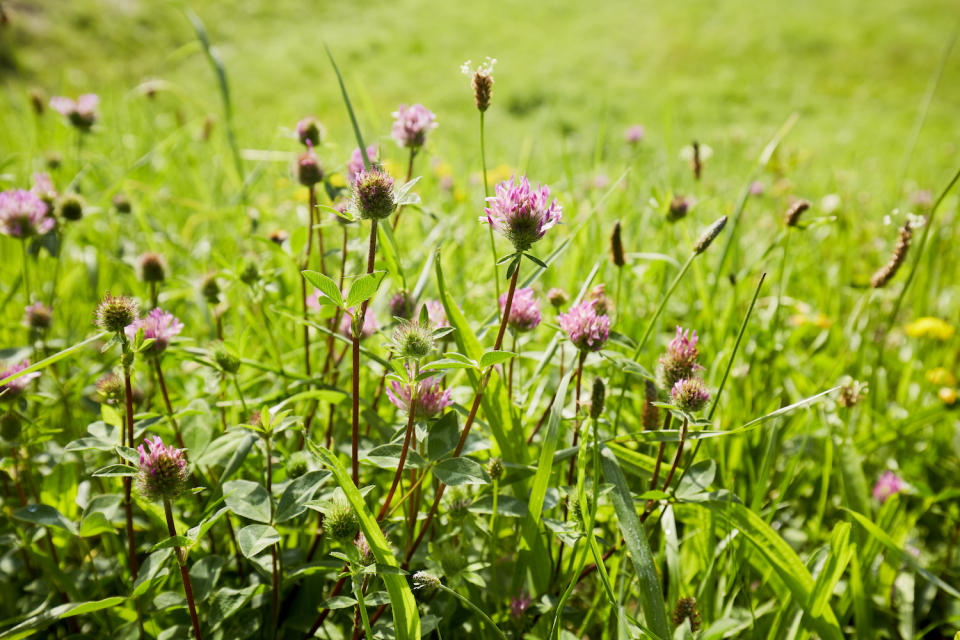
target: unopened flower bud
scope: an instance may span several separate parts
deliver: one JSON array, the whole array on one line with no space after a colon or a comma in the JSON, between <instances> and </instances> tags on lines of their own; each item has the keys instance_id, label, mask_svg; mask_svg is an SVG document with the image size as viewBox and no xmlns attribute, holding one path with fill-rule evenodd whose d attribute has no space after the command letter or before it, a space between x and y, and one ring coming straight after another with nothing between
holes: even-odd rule
<instances>
[{"instance_id":1,"label":"unopened flower bud","mask_svg":"<svg viewBox=\"0 0 960 640\"><path fill-rule=\"evenodd\" d=\"M219 304L221 290L217 278L215 274L209 274L204 280L201 286L201 292L209 304L214 305Z\"/></svg>"},{"instance_id":2,"label":"unopened flower bud","mask_svg":"<svg viewBox=\"0 0 960 640\"><path fill-rule=\"evenodd\" d=\"M103 376L97 380L96 386L98 394L102 402L106 404L119 404L124 397L125 389L125 384L123 378L117 374L112 372Z\"/></svg>"},{"instance_id":3,"label":"unopened flower bud","mask_svg":"<svg viewBox=\"0 0 960 640\"><path fill-rule=\"evenodd\" d=\"M410 295L405 289L396 293L391 299L389 305L391 316L404 319L409 319L412 313L412 301Z\"/></svg>"},{"instance_id":4,"label":"unopened flower bud","mask_svg":"<svg viewBox=\"0 0 960 640\"><path fill-rule=\"evenodd\" d=\"M432 330L427 326L423 326L417 321L411 322L407 321L402 323L395 329L392 340L394 351L402 358L419 359L428 355L434 347L435 343Z\"/></svg>"},{"instance_id":5,"label":"unopened flower bud","mask_svg":"<svg viewBox=\"0 0 960 640\"><path fill-rule=\"evenodd\" d=\"M122 193L118 193L113 196L112 201L113 206L117 213L124 214L129 214L132 210L132 206L128 197Z\"/></svg>"},{"instance_id":6,"label":"unopened flower bud","mask_svg":"<svg viewBox=\"0 0 960 640\"><path fill-rule=\"evenodd\" d=\"M700 378L688 378L679 381L671 388L671 396L674 402L683 410L689 412L694 412L700 410L706 404L709 399L709 394Z\"/></svg>"},{"instance_id":7,"label":"unopened flower bud","mask_svg":"<svg viewBox=\"0 0 960 640\"><path fill-rule=\"evenodd\" d=\"M503 473L504 469L503 464L500 458L491 458L488 463L487 468L487 472L494 481L499 480Z\"/></svg>"},{"instance_id":8,"label":"unopened flower bud","mask_svg":"<svg viewBox=\"0 0 960 640\"><path fill-rule=\"evenodd\" d=\"M30 328L40 330L44 330L50 327L52 319L52 309L39 301L25 308L24 325Z\"/></svg>"},{"instance_id":9,"label":"unopened flower bud","mask_svg":"<svg viewBox=\"0 0 960 640\"><path fill-rule=\"evenodd\" d=\"M302 144L309 147L315 147L319 145L324 133L321 123L314 116L309 116L302 119L297 123L296 128L297 137Z\"/></svg>"},{"instance_id":10,"label":"unopened flower bud","mask_svg":"<svg viewBox=\"0 0 960 640\"><path fill-rule=\"evenodd\" d=\"M231 375L237 372L241 363L240 359L234 354L222 343L219 343L214 347L213 354L214 361L221 370Z\"/></svg>"},{"instance_id":11,"label":"unopened flower bud","mask_svg":"<svg viewBox=\"0 0 960 640\"><path fill-rule=\"evenodd\" d=\"M339 502L327 514L325 520L325 528L328 536L335 540L342 541L352 541L357 535L360 529L360 524L358 516L351 506L343 502Z\"/></svg>"},{"instance_id":12,"label":"unopened flower bud","mask_svg":"<svg viewBox=\"0 0 960 640\"><path fill-rule=\"evenodd\" d=\"M16 442L20 437L22 429L21 419L16 413L9 411L0 416L0 436L8 443Z\"/></svg>"},{"instance_id":13,"label":"unopened flower bud","mask_svg":"<svg viewBox=\"0 0 960 640\"><path fill-rule=\"evenodd\" d=\"M547 293L547 298L552 306L558 309L566 305L569 301L569 297L567 293L561 289L556 287L550 289Z\"/></svg>"},{"instance_id":14,"label":"unopened flower bud","mask_svg":"<svg viewBox=\"0 0 960 640\"><path fill-rule=\"evenodd\" d=\"M126 327L138 319L139 307L133 299L125 296L112 296L108 291L106 296L98 305L95 314L95 324L103 330L115 333L123 332Z\"/></svg>"},{"instance_id":15,"label":"unopened flower bud","mask_svg":"<svg viewBox=\"0 0 960 640\"><path fill-rule=\"evenodd\" d=\"M368 171L361 171L357 176L353 194L353 206L363 219L379 220L387 218L395 211L397 206L394 191L394 179L387 173L378 167L374 166Z\"/></svg>"},{"instance_id":16,"label":"unopened flower bud","mask_svg":"<svg viewBox=\"0 0 960 640\"><path fill-rule=\"evenodd\" d=\"M300 154L297 159L297 179L300 184L307 187L311 187L320 182L324 179L324 173L320 165L316 155L311 149L306 152Z\"/></svg>"},{"instance_id":17,"label":"unopened flower bud","mask_svg":"<svg viewBox=\"0 0 960 640\"><path fill-rule=\"evenodd\" d=\"M689 210L691 203L689 198L681 195L676 195L670 201L667 214L667 220L670 222L677 222L686 216Z\"/></svg>"},{"instance_id":18,"label":"unopened flower bud","mask_svg":"<svg viewBox=\"0 0 960 640\"><path fill-rule=\"evenodd\" d=\"M83 216L84 201L77 193L67 193L62 196L58 203L58 211L61 218L71 221L79 221Z\"/></svg>"},{"instance_id":19,"label":"unopened flower bud","mask_svg":"<svg viewBox=\"0 0 960 640\"><path fill-rule=\"evenodd\" d=\"M602 414L604 410L605 394L605 387L602 379L597 377L594 381L592 390L590 412L590 417L595 420L599 418Z\"/></svg>"},{"instance_id":20,"label":"unopened flower bud","mask_svg":"<svg viewBox=\"0 0 960 640\"><path fill-rule=\"evenodd\" d=\"M260 280L260 272L258 264L254 260L250 259L244 266L239 275L240 280L249 286L251 286Z\"/></svg>"},{"instance_id":21,"label":"unopened flower bud","mask_svg":"<svg viewBox=\"0 0 960 640\"><path fill-rule=\"evenodd\" d=\"M282 229L276 229L270 233L269 237L270 241L277 245L282 245L286 242L289 237L289 233Z\"/></svg>"},{"instance_id":22,"label":"unopened flower bud","mask_svg":"<svg viewBox=\"0 0 960 640\"><path fill-rule=\"evenodd\" d=\"M611 255L611 259L614 265L618 267L622 267L626 264L624 251L621 234L621 222L618 220L615 224L611 236L610 247Z\"/></svg>"},{"instance_id":23,"label":"unopened flower bud","mask_svg":"<svg viewBox=\"0 0 960 640\"><path fill-rule=\"evenodd\" d=\"M414 594L422 601L428 599L438 590L441 583L439 578L431 573L424 571L418 571L412 575L413 589Z\"/></svg>"},{"instance_id":24,"label":"unopened flower bud","mask_svg":"<svg viewBox=\"0 0 960 640\"><path fill-rule=\"evenodd\" d=\"M304 451L295 451L287 460L285 468L288 478L293 479L299 478L308 472L309 468L309 461L308 454Z\"/></svg>"},{"instance_id":25,"label":"unopened flower bud","mask_svg":"<svg viewBox=\"0 0 960 640\"><path fill-rule=\"evenodd\" d=\"M139 274L142 281L148 283L159 283L164 281L166 277L167 267L165 259L160 254L149 252L140 256L139 261Z\"/></svg>"}]
</instances>

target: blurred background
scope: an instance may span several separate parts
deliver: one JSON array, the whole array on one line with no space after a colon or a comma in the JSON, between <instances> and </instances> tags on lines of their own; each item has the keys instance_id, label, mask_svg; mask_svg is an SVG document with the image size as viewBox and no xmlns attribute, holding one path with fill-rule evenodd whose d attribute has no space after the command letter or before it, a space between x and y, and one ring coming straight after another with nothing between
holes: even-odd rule
<instances>
[{"instance_id":1,"label":"blurred background","mask_svg":"<svg viewBox=\"0 0 960 640\"><path fill-rule=\"evenodd\" d=\"M643 123L650 146L663 154L652 166L662 182L687 171L679 151L694 138L713 148L716 173L746 173L757 152L792 111L801 116L785 147L797 155L792 180L809 176L837 190L854 187L868 217L882 218L892 196L886 180L900 172L904 149L930 81L960 16L956 0L895 1L811 0L800 2L721 2L694 0L673 3L624 1L544 3L499 0L473 6L417 0L314 3L288 0L198 1L188 5L204 22L227 67L242 148L295 148L290 141L279 142L301 116L314 112L326 123L333 143L350 146L351 138L336 82L321 45L328 43L341 64L369 138L379 132L385 151L403 156L387 136L392 112L398 103L420 102L436 112L440 124L428 151L437 156L476 154L476 117L467 78L458 71L463 61L497 57L494 105L487 117L491 164L556 171L555 158L572 150L592 160L590 170L602 171L608 145L620 145L627 125ZM221 113L215 80L187 18L185 3L142 0L21 0L2 3L8 20L0 33L0 69L7 103L29 117L25 91L35 87L47 95L99 92L107 113L140 96L144 81L162 80L156 101L174 103L187 121ZM947 62L907 179L919 188L938 188L956 155L957 110L960 105L960 54Z\"/></svg>"}]
</instances>

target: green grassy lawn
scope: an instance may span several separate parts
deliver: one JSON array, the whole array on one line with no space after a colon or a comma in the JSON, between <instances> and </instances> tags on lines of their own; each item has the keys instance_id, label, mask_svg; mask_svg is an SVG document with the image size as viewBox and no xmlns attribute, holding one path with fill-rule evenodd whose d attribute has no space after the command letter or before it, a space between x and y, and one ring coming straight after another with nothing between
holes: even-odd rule
<instances>
[{"instance_id":1,"label":"green grassy lawn","mask_svg":"<svg viewBox=\"0 0 960 640\"><path fill-rule=\"evenodd\" d=\"M698 330L705 381L713 394L727 381L709 428L737 432L703 440L691 475L714 491L734 493L746 507L735 513L693 491L645 523L670 610L680 596L696 595L707 630L696 637L798 638L838 634L860 638L949 638L960 626L956 478L960 470L960 427L954 410L959 339L957 190L945 198L931 225L916 229L905 265L885 289L870 289L870 276L887 261L908 212L931 217L923 192L941 193L960 167L960 47L943 57L959 25L955 1L645 2L560 3L296 2L289 0L193 3L225 65L245 185L234 166L217 80L181 2L50 0L4 3L10 23L0 28L0 188L26 187L53 154L61 165L51 170L57 189L81 191L87 207L83 220L63 226L61 261L35 245L27 259L36 298L55 302L54 324L41 341L27 340L19 240L0 236L0 361L55 352L90 336L92 310L106 290L150 299L135 267L143 251L161 252L171 267L159 301L188 327L165 359L189 451L206 453L210 470L225 466L209 452L223 424L246 420L231 388L202 359L218 334L213 312L198 290L209 273L220 277L224 337L246 359L237 384L253 409L288 398L303 366L300 278L308 222L306 190L292 178L296 120L312 112L327 128L317 155L337 187L356 141L324 43L339 63L365 139L380 146L388 170L402 178L408 154L390 138L391 113L399 103L423 103L440 123L415 161L422 205L405 210L396 234L396 260L382 236L377 267L391 271L370 307L382 327L391 324L388 301L403 285L428 299L448 293L467 319L445 347L464 352L463 335L480 330L483 347L493 346L494 284L487 230L479 223L483 194L477 111L461 62L497 57L493 102L486 116L486 157L493 183L520 172L549 185L564 207L564 220L532 252L557 258L532 284L539 296L558 286L573 294L602 282L616 305L610 350L587 360L583 396L597 376L609 385L603 437L642 432L643 383L622 369L647 326L653 330L636 361L652 373L677 324ZM510 578L528 521L507 515L490 524L488 507L458 521L444 502L442 530L415 556L515 636L546 637L570 566L539 591L534 578ZM36 498L79 523L94 453L59 458L99 415L93 385L117 360L88 348L45 374L20 412L31 417L24 454L35 470ZM524 503L549 427L524 447L563 376L550 348L558 317L544 299L542 328L520 340L515 395L483 409L466 451L480 463L499 454L517 474L503 495ZM608 563L618 608L595 575L573 591L562 621L567 637L642 637L625 615L647 621L635 558L620 550ZM66 593L72 602L127 593L122 535L91 540L109 583L90 575L84 544L56 529L66 571L91 585L89 594ZM763 149L786 121L790 123L741 215L692 266L658 318L654 315L702 229L721 216L734 214ZM57 589L23 590L11 568L21 532L2 524L5 539L0 629L20 621ZM91 134L80 136L48 108L40 117L31 110L30 90L48 97L95 92L102 97L100 120ZM384 368L370 359L361 373L363 415L374 427L362 450L395 438L405 418L374 398ZM344 226L323 217L327 269L339 270L340 242L346 238L348 283L365 269L368 223ZM657 447L642 437L614 449L642 514ZM558 530L570 541L558 504L570 490L565 461L546 489L547 521L530 525L556 557ZM464 624L479 638L487 628L445 593L420 611L448 639ZM263 590L222 628L264 633L269 592ZM281 637L303 637L320 603L291 592L290 623ZM844 383L847 376L869 384L869 394L854 408L815 395ZM622 535L607 484L597 520L604 550ZM132 604L91 619L95 633L118 627L135 638ZM907 491L882 504L870 496L874 481L889 469L905 479ZM336 451L350 458L348 400L330 409ZM281 528L290 568L300 566L311 538L289 524ZM141 412L164 414L153 374L138 360L137 384L147 393ZM142 555L166 534L158 514L141 506ZM622 220L628 263L622 273L608 260L609 233ZM473 392L469 377L453 371L446 376L464 420ZM695 139L712 150L697 181L681 151ZM391 474L364 463L364 484L376 485L367 505L375 510ZM148 634L189 621L155 602ZM800 229L784 229L783 213L801 197L813 203ZM681 193L696 200L686 219L669 223L666 203ZM325 598L340 559L303 582ZM510 617L509 602L531 590L537 616ZM292 432L276 442L277 474L299 444ZM259 480L264 465L257 448L236 476ZM568 393L558 448L570 447L573 402ZM344 358L329 386L349 392L350 350ZM767 276L741 342L736 338L762 273ZM923 317L940 318L949 328L939 335L910 324ZM348 607L331 616L331 636L350 628ZM403 522L386 528L397 554L404 551ZM645 126L645 140L629 146L623 132L633 123ZM110 204L119 192L130 198L134 213L123 217ZM269 555L256 564L262 584L269 584ZM260 276L252 288L239 275L252 264ZM310 404L302 397L286 407L302 418ZM380 337L364 344L381 358L388 352ZM221 588L246 584L226 568ZM561 332L566 370L576 353ZM291 235L281 247L267 237L280 228ZM185 497L189 527L203 519ZM217 555L198 544L190 560ZM447 283L442 292L433 271L439 262ZM490 499L486 485L472 489L471 498ZM875 523L890 539L884 540L857 518ZM218 523L217 542L229 548L226 529ZM4 486L4 513L17 507ZM916 264L915 276L900 303L897 298ZM536 273L525 260L520 279Z\"/></svg>"}]
</instances>

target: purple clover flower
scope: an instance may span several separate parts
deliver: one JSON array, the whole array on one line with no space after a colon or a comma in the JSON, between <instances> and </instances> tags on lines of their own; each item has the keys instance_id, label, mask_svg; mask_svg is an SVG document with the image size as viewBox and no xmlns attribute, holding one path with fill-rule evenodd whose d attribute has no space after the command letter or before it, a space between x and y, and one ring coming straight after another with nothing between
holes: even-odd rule
<instances>
[{"instance_id":1,"label":"purple clover flower","mask_svg":"<svg viewBox=\"0 0 960 640\"><path fill-rule=\"evenodd\" d=\"M526 591L521 591L518 596L511 597L510 602L510 617L517 620L521 619L532 602L529 595Z\"/></svg>"},{"instance_id":2,"label":"purple clover flower","mask_svg":"<svg viewBox=\"0 0 960 640\"><path fill-rule=\"evenodd\" d=\"M428 300L423 304L426 306L429 323L435 328L445 328L451 326L448 319L444 306L439 300ZM419 309L416 316L419 317Z\"/></svg>"},{"instance_id":3,"label":"purple clover flower","mask_svg":"<svg viewBox=\"0 0 960 640\"><path fill-rule=\"evenodd\" d=\"M625 132L624 137L626 142L630 144L639 144L644 138L645 134L645 130L643 126L638 124L636 124L629 127Z\"/></svg>"},{"instance_id":4,"label":"purple clover flower","mask_svg":"<svg viewBox=\"0 0 960 640\"><path fill-rule=\"evenodd\" d=\"M702 368L696 361L699 354L697 346L698 339L696 331L683 329L677 325L675 338L669 343L666 353L659 358L660 370L660 383L663 388L668 389L673 387L678 381L693 377L697 370Z\"/></svg>"},{"instance_id":5,"label":"purple clover flower","mask_svg":"<svg viewBox=\"0 0 960 640\"><path fill-rule=\"evenodd\" d=\"M440 378L433 377L418 381L416 406L414 412L415 418L424 419L431 417L441 412L452 404L451 393L449 389L442 389ZM390 402L403 412L409 413L411 398L411 387L395 380L390 382L386 392Z\"/></svg>"},{"instance_id":6,"label":"purple clover flower","mask_svg":"<svg viewBox=\"0 0 960 640\"><path fill-rule=\"evenodd\" d=\"M96 110L99 103L99 97L93 93L80 95L76 100L62 96L53 97L50 101L50 107L67 118L70 124L82 132L86 132L90 130L97 120L97 114Z\"/></svg>"},{"instance_id":7,"label":"purple clover flower","mask_svg":"<svg viewBox=\"0 0 960 640\"><path fill-rule=\"evenodd\" d=\"M879 478L874 486L872 491L873 497L882 504L893 495L903 490L907 486L901 478L891 471L886 470Z\"/></svg>"},{"instance_id":8,"label":"purple clover flower","mask_svg":"<svg viewBox=\"0 0 960 640\"><path fill-rule=\"evenodd\" d=\"M154 353L162 353L167 347L171 339L182 331L183 325L174 315L159 308L155 308L144 317L136 320L124 329L128 339L134 339L139 329L144 329L144 339L154 339L155 341L150 349Z\"/></svg>"},{"instance_id":9,"label":"purple clover flower","mask_svg":"<svg viewBox=\"0 0 960 640\"><path fill-rule=\"evenodd\" d=\"M145 441L149 453L143 444L139 445L138 450L140 456L137 483L139 491L150 500L158 502L176 498L186 489L189 476L188 463L185 450L165 445L157 435Z\"/></svg>"},{"instance_id":10,"label":"purple clover flower","mask_svg":"<svg viewBox=\"0 0 960 640\"><path fill-rule=\"evenodd\" d=\"M17 395L24 391L28 384L34 379L40 376L40 372L32 372L19 376L19 377L4 384L0 384L0 395L9 397L10 396ZM25 359L19 363L13 365L8 369L0 371L0 380L4 379L26 369L30 366L29 360Z\"/></svg>"},{"instance_id":11,"label":"purple clover flower","mask_svg":"<svg viewBox=\"0 0 960 640\"><path fill-rule=\"evenodd\" d=\"M562 330L566 332L571 341L579 349L583 351L597 351L602 348L609 336L610 320L608 316L598 314L595 308L596 300L585 300L570 308L569 312L558 315L558 322Z\"/></svg>"},{"instance_id":12,"label":"purple clover flower","mask_svg":"<svg viewBox=\"0 0 960 640\"><path fill-rule=\"evenodd\" d=\"M424 145L428 131L437 127L435 114L420 104L416 104L409 106L402 104L392 114L396 119L392 127L391 136L397 141L400 146L416 150Z\"/></svg>"},{"instance_id":13,"label":"purple clover flower","mask_svg":"<svg viewBox=\"0 0 960 640\"><path fill-rule=\"evenodd\" d=\"M38 195L30 191L18 189L0 192L0 232L11 237L26 238L35 235L42 235L50 231L55 225L55 219L47 215L48 207Z\"/></svg>"},{"instance_id":14,"label":"purple clover flower","mask_svg":"<svg viewBox=\"0 0 960 640\"><path fill-rule=\"evenodd\" d=\"M550 201L550 193L547 186L539 184L536 189L532 188L526 176L521 176L515 181L513 177L496 185L494 196L487 199L490 206L484 209L486 216L479 218L481 222L486 221L496 231L502 234L512 242L517 251L526 251L535 242L542 238L548 230L561 221L562 209L557 200Z\"/></svg>"},{"instance_id":15,"label":"purple clover flower","mask_svg":"<svg viewBox=\"0 0 960 640\"><path fill-rule=\"evenodd\" d=\"M690 412L694 412L700 410L706 404L709 399L709 393L700 377L692 377L677 381L671 389L671 397L678 406L685 411Z\"/></svg>"},{"instance_id":16,"label":"purple clover flower","mask_svg":"<svg viewBox=\"0 0 960 640\"><path fill-rule=\"evenodd\" d=\"M541 322L540 304L532 288L527 287L516 290L512 301L508 323L510 327L519 332L526 332L535 329ZM499 305L502 314L506 305L507 292L499 297Z\"/></svg>"},{"instance_id":17,"label":"purple clover flower","mask_svg":"<svg viewBox=\"0 0 960 640\"><path fill-rule=\"evenodd\" d=\"M355 184L357 175L364 171L363 154L358 146L353 151L347 164L348 182L351 185ZM375 145L369 145L366 149L367 157L371 164L375 164L379 162L379 148Z\"/></svg>"}]
</instances>

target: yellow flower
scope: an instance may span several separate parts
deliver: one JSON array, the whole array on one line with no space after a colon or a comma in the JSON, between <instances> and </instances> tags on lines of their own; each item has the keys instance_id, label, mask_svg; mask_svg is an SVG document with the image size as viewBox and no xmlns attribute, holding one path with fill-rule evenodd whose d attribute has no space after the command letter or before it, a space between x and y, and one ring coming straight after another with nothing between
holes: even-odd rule
<instances>
[{"instance_id":1,"label":"yellow flower","mask_svg":"<svg viewBox=\"0 0 960 640\"><path fill-rule=\"evenodd\" d=\"M831 327L833 323L833 321L822 313L818 313L814 315L803 313L793 315L789 318L792 325L798 327L810 324L821 329L827 329Z\"/></svg>"},{"instance_id":2,"label":"yellow flower","mask_svg":"<svg viewBox=\"0 0 960 640\"><path fill-rule=\"evenodd\" d=\"M500 182L507 180L515 174L515 170L507 164L501 164L488 171L487 178L488 186L493 186Z\"/></svg>"},{"instance_id":3,"label":"yellow flower","mask_svg":"<svg viewBox=\"0 0 960 640\"><path fill-rule=\"evenodd\" d=\"M332 186L337 187L346 187L347 183L345 177L340 174L334 174L329 177L329 181Z\"/></svg>"},{"instance_id":4,"label":"yellow flower","mask_svg":"<svg viewBox=\"0 0 960 640\"><path fill-rule=\"evenodd\" d=\"M440 161L436 163L433 168L434 174L439 178L452 175L453 173L452 167L448 163Z\"/></svg>"},{"instance_id":5,"label":"yellow flower","mask_svg":"<svg viewBox=\"0 0 960 640\"><path fill-rule=\"evenodd\" d=\"M307 203L309 200L309 192L307 188L303 187L298 187L294 192L294 200L299 203Z\"/></svg>"},{"instance_id":6,"label":"yellow flower","mask_svg":"<svg viewBox=\"0 0 960 640\"><path fill-rule=\"evenodd\" d=\"M953 386L956 382L955 376L948 370L942 367L938 367L927 371L926 376L925 375L927 381L936 386Z\"/></svg>"},{"instance_id":7,"label":"yellow flower","mask_svg":"<svg viewBox=\"0 0 960 640\"><path fill-rule=\"evenodd\" d=\"M907 334L911 337L925 337L937 339L942 341L949 340L954 334L954 328L941 319L933 317L922 317L906 325L905 329Z\"/></svg>"},{"instance_id":8,"label":"yellow flower","mask_svg":"<svg viewBox=\"0 0 960 640\"><path fill-rule=\"evenodd\" d=\"M948 387L941 387L938 393L939 399L945 404L949 406L954 405L957 399L957 393L955 389Z\"/></svg>"}]
</instances>

